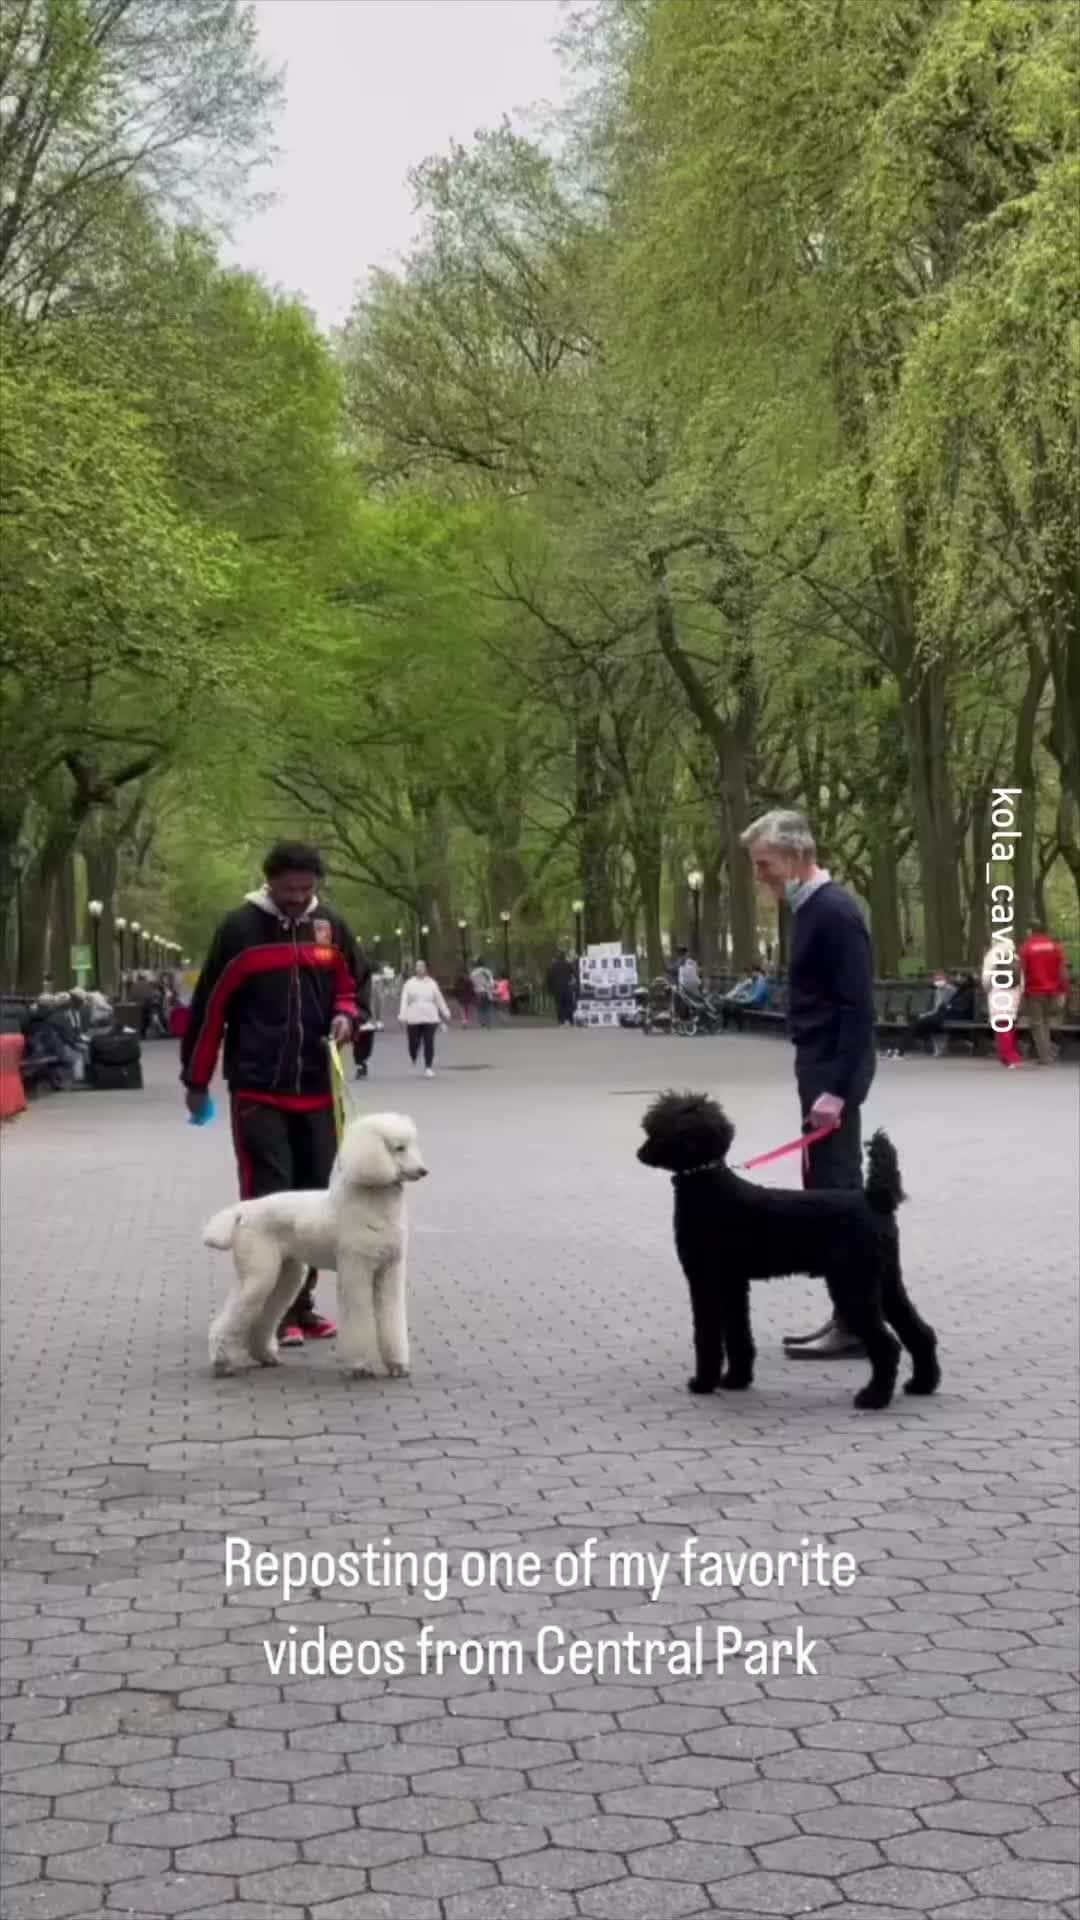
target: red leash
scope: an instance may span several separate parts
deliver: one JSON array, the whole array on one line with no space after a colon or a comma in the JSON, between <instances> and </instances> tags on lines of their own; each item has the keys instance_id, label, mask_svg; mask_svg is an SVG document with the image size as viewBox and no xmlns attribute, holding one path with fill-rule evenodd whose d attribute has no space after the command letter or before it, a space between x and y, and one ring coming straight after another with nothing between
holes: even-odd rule
<instances>
[{"instance_id":1,"label":"red leash","mask_svg":"<svg viewBox=\"0 0 1080 1920\"><path fill-rule=\"evenodd\" d=\"M804 1155L804 1164L809 1148L836 1130L840 1122L832 1121L811 1132L739 1164L738 1170L748 1171L801 1150Z\"/></svg>"}]
</instances>

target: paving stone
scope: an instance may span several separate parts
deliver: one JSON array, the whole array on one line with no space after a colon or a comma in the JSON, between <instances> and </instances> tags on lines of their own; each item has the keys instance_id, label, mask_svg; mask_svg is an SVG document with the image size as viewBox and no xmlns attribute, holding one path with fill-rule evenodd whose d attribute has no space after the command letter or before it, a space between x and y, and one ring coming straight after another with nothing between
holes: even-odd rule
<instances>
[{"instance_id":1,"label":"paving stone","mask_svg":"<svg viewBox=\"0 0 1080 1920\"><path fill-rule=\"evenodd\" d=\"M590 1920L676 1920L700 1912L701 1889L676 1880L669 1882L651 1879L647 1881L630 1882L623 1880L608 1885L583 1889L577 1895L578 1910Z\"/></svg>"},{"instance_id":2,"label":"paving stone","mask_svg":"<svg viewBox=\"0 0 1080 1920\"><path fill-rule=\"evenodd\" d=\"M798 1825L805 1833L871 1841L879 1841L918 1828L919 1821L913 1813L897 1808L848 1805L807 1810L796 1816ZM936 1809L923 1809L924 1816Z\"/></svg>"},{"instance_id":3,"label":"paving stone","mask_svg":"<svg viewBox=\"0 0 1080 1920\"><path fill-rule=\"evenodd\" d=\"M104 1842L108 1837L108 1828L101 1824L55 1818L24 1823L10 1829L6 1835L5 1846L10 1852L49 1855L88 1848Z\"/></svg>"},{"instance_id":4,"label":"paving stone","mask_svg":"<svg viewBox=\"0 0 1080 1920\"><path fill-rule=\"evenodd\" d=\"M316 1906L309 1910L313 1920L440 1920L440 1903L422 1897L381 1892L362 1894Z\"/></svg>"},{"instance_id":5,"label":"paving stone","mask_svg":"<svg viewBox=\"0 0 1080 1920\"><path fill-rule=\"evenodd\" d=\"M938 1829L920 1833L912 1833L884 1842L882 1850L892 1864L964 1873L974 1868L992 1865L1009 1859L1008 1851L1001 1841L991 1836L960 1833L946 1829Z\"/></svg>"},{"instance_id":6,"label":"paving stone","mask_svg":"<svg viewBox=\"0 0 1080 1920\"><path fill-rule=\"evenodd\" d=\"M608 1814L593 1814L586 1818L554 1827L551 1833L553 1844L560 1846L590 1848L625 1854L639 1848L665 1843L671 1836L667 1824L660 1820Z\"/></svg>"},{"instance_id":7,"label":"paving stone","mask_svg":"<svg viewBox=\"0 0 1080 1920\"><path fill-rule=\"evenodd\" d=\"M1080 1872L1070 1864L1038 1861L1020 1861L978 1869L970 1875L971 1885L978 1893L1004 1899L1011 1898L1050 1901L1063 1901L1077 1896L1080 1891Z\"/></svg>"},{"instance_id":8,"label":"paving stone","mask_svg":"<svg viewBox=\"0 0 1080 1920\"><path fill-rule=\"evenodd\" d=\"M919 1063L879 1072L870 1106L898 1139L915 1203L904 1214L905 1265L943 1343L945 1391L872 1421L852 1414L844 1372L787 1365L779 1334L815 1301L814 1284L755 1290L759 1380L737 1406L684 1395L690 1329L663 1186L635 1166L642 1078L672 1082L689 1069L685 1044L621 1034L557 1036L524 1028L446 1036L446 1061L491 1071L442 1077L422 1117L435 1178L411 1198L417 1359L408 1393L343 1384L329 1350L299 1352L276 1372L215 1382L206 1371L204 1330L225 1276L199 1246L202 1222L234 1187L226 1129L209 1130L178 1156L174 1047L146 1048L143 1094L39 1102L4 1139L4 1268L20 1275L16 1313L5 1320L5 1518L11 1539L2 1637L5 1805L15 1875L48 1869L5 1890L8 1917L249 1920L699 1920L705 1911L747 1920L804 1913L835 1920L1080 1920L1070 1877L1076 1833L1068 1527L1074 1518L1075 1218L1050 1212L1040 1223L1040 1313L1033 1322L1009 1277L1029 1261L1028 1224L1001 1184L997 1148L1006 1131L1039 1155L1046 1191L1072 1191L1076 1084L1068 1073L1003 1085L991 1060L934 1062L934 1103ZM745 1630L818 1636L824 1653L818 1678L734 1674L658 1684L656 1676L404 1674L400 1679L269 1678L261 1642L291 1625L347 1638L408 1636L429 1608L408 1592L224 1595L221 1542L228 1531L278 1549L394 1539L418 1548L532 1547L546 1557L596 1535L600 1548L789 1547L804 1535L851 1548L860 1571L851 1591L741 1591ZM452 1592L429 1610L448 1635L528 1637L549 1619L593 1640L627 1627L668 1633L725 1616L733 1595L607 1588L602 1572L590 1591ZM793 1099L789 1050L731 1035L694 1049L695 1073L724 1089L746 1142L769 1141ZM395 1047L380 1041L373 1072L387 1104L417 1103ZM90 1857L100 1879L69 1878Z\"/></svg>"},{"instance_id":9,"label":"paving stone","mask_svg":"<svg viewBox=\"0 0 1080 1920\"><path fill-rule=\"evenodd\" d=\"M419 1833L396 1831L380 1831L350 1826L339 1831L321 1835L304 1841L302 1847L304 1860L342 1867L369 1869L395 1863L419 1855L424 1849L425 1837ZM426 1837L429 1843L449 1836L432 1833ZM453 1833L471 1834L473 1827L453 1829Z\"/></svg>"},{"instance_id":10,"label":"paving stone","mask_svg":"<svg viewBox=\"0 0 1080 1920\"><path fill-rule=\"evenodd\" d=\"M50 1862L50 1872L65 1879L101 1884L163 1872L169 1868L170 1858L166 1849L137 1846L121 1846L105 1843L95 1847L59 1854L55 1862Z\"/></svg>"},{"instance_id":11,"label":"paving stone","mask_svg":"<svg viewBox=\"0 0 1080 1920\"><path fill-rule=\"evenodd\" d=\"M186 1847L176 1853L175 1864L178 1871L188 1873L227 1874L242 1878L272 1867L288 1865L297 1858L297 1846L291 1842L275 1841L248 1836L239 1836Z\"/></svg>"},{"instance_id":12,"label":"paving stone","mask_svg":"<svg viewBox=\"0 0 1080 1920\"><path fill-rule=\"evenodd\" d=\"M449 1853L456 1857L485 1859L499 1861L518 1854L537 1850L547 1844L545 1831L541 1826L492 1821L484 1819L465 1826L426 1834L427 1851L438 1854Z\"/></svg>"},{"instance_id":13,"label":"paving stone","mask_svg":"<svg viewBox=\"0 0 1080 1920\"><path fill-rule=\"evenodd\" d=\"M621 1879L627 1868L617 1855L589 1849L551 1846L541 1851L508 1856L500 1862L501 1875L508 1884L540 1889L574 1890Z\"/></svg>"},{"instance_id":14,"label":"paving stone","mask_svg":"<svg viewBox=\"0 0 1080 1920\"><path fill-rule=\"evenodd\" d=\"M153 1880L125 1880L110 1886L106 1903L109 1910L125 1915L138 1915L140 1920L156 1920L156 1916L167 1916L191 1913L226 1900L234 1885L229 1879L218 1876L179 1874L168 1872Z\"/></svg>"},{"instance_id":15,"label":"paving stone","mask_svg":"<svg viewBox=\"0 0 1080 1920\"><path fill-rule=\"evenodd\" d=\"M509 1885L448 1898L443 1904L444 1920L572 1920L577 1910L574 1900L569 1894L538 1886L520 1887Z\"/></svg>"},{"instance_id":16,"label":"paving stone","mask_svg":"<svg viewBox=\"0 0 1080 1920\"><path fill-rule=\"evenodd\" d=\"M355 1813L358 1824L382 1829L429 1833L439 1829L463 1825L477 1817L472 1805L447 1798L439 1799L413 1794L398 1796L375 1805L358 1806Z\"/></svg>"},{"instance_id":17,"label":"paving stone","mask_svg":"<svg viewBox=\"0 0 1080 1920\"><path fill-rule=\"evenodd\" d=\"M938 1907L963 1899L970 1890L960 1874L892 1866L880 1866L865 1872L857 1872L842 1879L843 1891L849 1898L871 1904L885 1904L926 1914Z\"/></svg>"},{"instance_id":18,"label":"paving stone","mask_svg":"<svg viewBox=\"0 0 1080 1920\"><path fill-rule=\"evenodd\" d=\"M873 1867L879 1863L880 1856L876 1846L864 1840L835 1836L804 1835L796 1838L790 1838L756 1847L755 1854L759 1865L767 1871L829 1875L836 1878L864 1867Z\"/></svg>"},{"instance_id":19,"label":"paving stone","mask_svg":"<svg viewBox=\"0 0 1080 1920\"><path fill-rule=\"evenodd\" d=\"M755 1871L710 1886L708 1891L714 1907L744 1920L747 1914L784 1916L816 1912L834 1901L834 1886L826 1879L786 1873Z\"/></svg>"},{"instance_id":20,"label":"paving stone","mask_svg":"<svg viewBox=\"0 0 1080 1920\"><path fill-rule=\"evenodd\" d=\"M233 1818L273 1806L281 1807L284 1788L278 1783L266 1783L226 1778L203 1784L191 1785L177 1790L172 1794L173 1805L179 1811L214 1811Z\"/></svg>"},{"instance_id":21,"label":"paving stone","mask_svg":"<svg viewBox=\"0 0 1080 1920\"><path fill-rule=\"evenodd\" d=\"M495 1867L487 1861L443 1856L430 1857L419 1857L372 1869L370 1878L372 1891L413 1894L438 1899L493 1885L499 1879Z\"/></svg>"},{"instance_id":22,"label":"paving stone","mask_svg":"<svg viewBox=\"0 0 1080 1920\"><path fill-rule=\"evenodd\" d=\"M675 1787L652 1784L646 1786L621 1788L600 1794L600 1803L606 1813L667 1819L674 1819L704 1811L713 1807L716 1797L707 1790L685 1787Z\"/></svg>"},{"instance_id":23,"label":"paving stone","mask_svg":"<svg viewBox=\"0 0 1080 1920\"><path fill-rule=\"evenodd\" d=\"M93 1908L86 1908L87 1888L55 1881L39 1880L4 1889L4 1920L76 1920L77 1916L94 1912Z\"/></svg>"},{"instance_id":24,"label":"paving stone","mask_svg":"<svg viewBox=\"0 0 1080 1920\"><path fill-rule=\"evenodd\" d=\"M1071 1828L1064 1826L1050 1827L1016 1835L1010 1842L1014 1852L1022 1858L1036 1860L1080 1863L1080 1825Z\"/></svg>"},{"instance_id":25,"label":"paving stone","mask_svg":"<svg viewBox=\"0 0 1080 1920\"><path fill-rule=\"evenodd\" d=\"M734 1845L686 1840L675 1840L633 1852L628 1862L632 1872L640 1875L665 1879L688 1880L700 1885L723 1876L745 1873L754 1863L747 1849Z\"/></svg>"},{"instance_id":26,"label":"paving stone","mask_svg":"<svg viewBox=\"0 0 1080 1920\"><path fill-rule=\"evenodd\" d=\"M245 1893L251 1897L285 1909L311 1907L363 1893L367 1884L366 1872L358 1869L342 1868L315 1862L279 1867L267 1872L256 1872L246 1878Z\"/></svg>"}]
</instances>

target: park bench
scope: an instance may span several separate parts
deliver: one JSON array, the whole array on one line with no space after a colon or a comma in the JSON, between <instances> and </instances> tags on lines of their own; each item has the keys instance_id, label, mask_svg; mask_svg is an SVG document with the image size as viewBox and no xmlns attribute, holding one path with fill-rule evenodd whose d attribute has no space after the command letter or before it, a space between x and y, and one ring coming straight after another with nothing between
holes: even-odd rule
<instances>
[{"instance_id":1,"label":"park bench","mask_svg":"<svg viewBox=\"0 0 1080 1920\"><path fill-rule=\"evenodd\" d=\"M878 978L873 985L876 1037L882 1052L890 1052L903 1043L905 1050L912 1045L911 1023L932 1009L935 991L930 981L909 978ZM948 1053L984 1054L994 1046L985 994L979 988L976 993L976 1012L972 1019L945 1018L942 1032ZM727 1024L738 1031L782 1032L786 1029L787 985L784 979L773 985L771 1005L760 1010L737 1006L727 1009ZM1080 1054L1080 988L1075 986L1054 1030L1054 1041L1063 1055ZM736 982L733 975L711 975L710 990L723 994ZM1029 1045L1026 1025L1021 1017L1019 1036L1022 1047ZM919 1036L914 1045L921 1049L930 1050L931 1036Z\"/></svg>"}]
</instances>

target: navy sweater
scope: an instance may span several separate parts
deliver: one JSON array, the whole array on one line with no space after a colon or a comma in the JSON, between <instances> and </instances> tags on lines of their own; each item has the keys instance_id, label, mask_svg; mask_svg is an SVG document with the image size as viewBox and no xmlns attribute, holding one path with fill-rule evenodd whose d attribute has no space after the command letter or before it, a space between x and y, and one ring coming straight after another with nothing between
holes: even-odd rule
<instances>
[{"instance_id":1,"label":"navy sweater","mask_svg":"<svg viewBox=\"0 0 1080 1920\"><path fill-rule=\"evenodd\" d=\"M868 930L858 905L842 888L830 881L818 888L793 915L789 975L789 1030L801 1063L829 1066L827 1091L846 1099L874 1055L874 1018L871 947Z\"/></svg>"}]
</instances>

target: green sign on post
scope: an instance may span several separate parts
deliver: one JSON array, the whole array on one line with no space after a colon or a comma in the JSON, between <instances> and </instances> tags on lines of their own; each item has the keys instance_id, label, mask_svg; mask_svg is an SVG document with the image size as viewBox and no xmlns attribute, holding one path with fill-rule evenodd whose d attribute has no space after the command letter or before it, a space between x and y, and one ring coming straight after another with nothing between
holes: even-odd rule
<instances>
[{"instance_id":1,"label":"green sign on post","mask_svg":"<svg viewBox=\"0 0 1080 1920\"><path fill-rule=\"evenodd\" d=\"M90 945L72 945L70 952L70 959L72 971L82 985L82 975L92 972L92 951Z\"/></svg>"}]
</instances>

